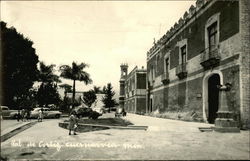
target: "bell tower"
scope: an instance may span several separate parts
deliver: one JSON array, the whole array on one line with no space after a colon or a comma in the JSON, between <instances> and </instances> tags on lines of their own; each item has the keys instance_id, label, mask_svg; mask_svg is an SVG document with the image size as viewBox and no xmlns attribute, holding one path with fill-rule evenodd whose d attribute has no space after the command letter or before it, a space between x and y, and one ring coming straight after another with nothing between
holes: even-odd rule
<instances>
[{"instance_id":1,"label":"bell tower","mask_svg":"<svg viewBox=\"0 0 250 161\"><path fill-rule=\"evenodd\" d=\"M122 64L120 65L121 73L120 82L119 80L120 84L120 90L119 103L120 107L124 109L125 95L125 82L127 75L128 65L126 64Z\"/></svg>"}]
</instances>

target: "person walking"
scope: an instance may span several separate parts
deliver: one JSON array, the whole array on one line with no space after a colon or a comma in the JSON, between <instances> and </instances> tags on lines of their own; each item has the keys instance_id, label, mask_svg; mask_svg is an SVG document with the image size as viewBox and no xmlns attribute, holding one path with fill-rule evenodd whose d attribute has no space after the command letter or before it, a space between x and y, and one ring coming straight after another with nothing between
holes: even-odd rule
<instances>
[{"instance_id":1,"label":"person walking","mask_svg":"<svg viewBox=\"0 0 250 161\"><path fill-rule=\"evenodd\" d=\"M18 123L21 118L20 110L18 110L17 119Z\"/></svg>"},{"instance_id":2,"label":"person walking","mask_svg":"<svg viewBox=\"0 0 250 161\"><path fill-rule=\"evenodd\" d=\"M72 134L77 135L76 133L77 125L78 120L76 116L76 112L74 111L72 112L71 113L71 114L69 118L69 135L71 135L71 131L75 132Z\"/></svg>"},{"instance_id":3,"label":"person walking","mask_svg":"<svg viewBox=\"0 0 250 161\"><path fill-rule=\"evenodd\" d=\"M43 117L43 113L42 109L40 109L38 115L38 123L39 121L42 122Z\"/></svg>"},{"instance_id":4,"label":"person walking","mask_svg":"<svg viewBox=\"0 0 250 161\"><path fill-rule=\"evenodd\" d=\"M22 121L24 121L25 113L25 109L22 109L21 112L21 117Z\"/></svg>"},{"instance_id":5,"label":"person walking","mask_svg":"<svg viewBox=\"0 0 250 161\"><path fill-rule=\"evenodd\" d=\"M26 115L26 120L29 121L30 119L31 111L28 109L27 108Z\"/></svg>"}]
</instances>

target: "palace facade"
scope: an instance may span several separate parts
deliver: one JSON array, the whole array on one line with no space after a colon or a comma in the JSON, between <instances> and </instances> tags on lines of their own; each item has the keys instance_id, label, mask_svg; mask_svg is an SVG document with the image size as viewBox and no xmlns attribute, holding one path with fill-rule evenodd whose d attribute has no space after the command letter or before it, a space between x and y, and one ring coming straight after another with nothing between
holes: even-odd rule
<instances>
[{"instance_id":1,"label":"palace facade","mask_svg":"<svg viewBox=\"0 0 250 161\"><path fill-rule=\"evenodd\" d=\"M149 113L156 111L160 113L169 112L191 111L205 122L211 123L215 123L218 116L218 112L224 112L219 110L220 100L220 85L229 85L230 88L223 97L224 103L227 107L226 113L223 114L225 118L231 118L236 122L238 127L250 127L249 94L249 50L250 39L249 34L250 29L249 22L250 4L248 0L237 1L197 0L196 5L191 7L168 32L159 39L147 53L147 101L146 112Z\"/></svg>"}]
</instances>

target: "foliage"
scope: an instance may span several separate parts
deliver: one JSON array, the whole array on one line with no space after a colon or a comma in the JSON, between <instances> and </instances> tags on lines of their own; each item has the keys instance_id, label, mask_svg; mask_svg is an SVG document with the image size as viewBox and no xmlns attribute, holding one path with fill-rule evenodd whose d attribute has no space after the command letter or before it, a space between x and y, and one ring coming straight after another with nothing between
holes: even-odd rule
<instances>
[{"instance_id":1,"label":"foliage","mask_svg":"<svg viewBox=\"0 0 250 161\"><path fill-rule=\"evenodd\" d=\"M94 86L93 89L96 94L102 94L103 92L100 88L102 87Z\"/></svg>"},{"instance_id":2,"label":"foliage","mask_svg":"<svg viewBox=\"0 0 250 161\"><path fill-rule=\"evenodd\" d=\"M88 91L83 93L83 100L85 104L89 107L91 107L91 106L95 101L97 97L96 98L96 94L94 90L90 90Z\"/></svg>"},{"instance_id":3,"label":"foliage","mask_svg":"<svg viewBox=\"0 0 250 161\"><path fill-rule=\"evenodd\" d=\"M58 75L54 74L55 69L54 71L55 64L47 65L43 62L40 62L39 65L40 65L39 68L38 81L42 83L41 84L39 87L37 94L37 101L40 106L44 106L43 105L47 106L50 104L54 104L59 105L60 101L61 101L60 98L59 94L57 90L57 82L61 82Z\"/></svg>"},{"instance_id":4,"label":"foliage","mask_svg":"<svg viewBox=\"0 0 250 161\"><path fill-rule=\"evenodd\" d=\"M116 93L112 90L113 88L111 84L112 83L108 83L106 88L106 86L104 86L103 91L105 95L102 100L104 104L105 107L109 109L109 113L111 109L111 107L112 107L116 106L117 102L116 104L115 98L114 100L113 97L115 94Z\"/></svg>"},{"instance_id":5,"label":"foliage","mask_svg":"<svg viewBox=\"0 0 250 161\"><path fill-rule=\"evenodd\" d=\"M8 28L6 23L1 21L1 50L2 54L1 61L2 59L1 66L1 87L2 91L1 96L1 103L10 107L11 108L20 105L29 95L29 90L32 88L33 84L37 79L37 75L38 71L37 69L38 57L35 52L35 49L32 47L33 43L30 39L26 38L20 33L18 33L14 27Z\"/></svg>"},{"instance_id":6,"label":"foliage","mask_svg":"<svg viewBox=\"0 0 250 161\"><path fill-rule=\"evenodd\" d=\"M57 85L54 83L42 83L39 88L37 92L37 100L39 105L41 106L45 105L47 108L48 104L54 104L59 105L60 101L60 97L58 92L57 89Z\"/></svg>"},{"instance_id":7,"label":"foliage","mask_svg":"<svg viewBox=\"0 0 250 161\"><path fill-rule=\"evenodd\" d=\"M64 78L73 80L73 94L72 98L73 102L72 103L74 109L75 93L75 81L83 81L86 85L92 83L92 79L91 81L90 76L84 69L89 66L88 65L84 63L82 63L78 64L74 62L73 61L72 66L64 65L60 66L60 70L61 72L60 76Z\"/></svg>"},{"instance_id":8,"label":"foliage","mask_svg":"<svg viewBox=\"0 0 250 161\"><path fill-rule=\"evenodd\" d=\"M40 65L38 78L40 82L46 83L57 82L61 82L61 80L59 79L59 75L58 77L55 73L54 75L54 69L55 65L54 64L48 65L47 66L44 62L40 62L39 65Z\"/></svg>"}]
</instances>

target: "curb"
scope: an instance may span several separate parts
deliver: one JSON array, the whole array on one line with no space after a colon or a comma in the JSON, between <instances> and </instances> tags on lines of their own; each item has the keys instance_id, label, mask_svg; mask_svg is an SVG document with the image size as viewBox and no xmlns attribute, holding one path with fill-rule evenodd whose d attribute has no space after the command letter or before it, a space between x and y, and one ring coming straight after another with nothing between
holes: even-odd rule
<instances>
[{"instance_id":1,"label":"curb","mask_svg":"<svg viewBox=\"0 0 250 161\"><path fill-rule=\"evenodd\" d=\"M23 125L5 134L1 136L1 142L3 142L14 136L19 133L31 127L37 123L38 122L30 122L30 123Z\"/></svg>"},{"instance_id":2,"label":"curb","mask_svg":"<svg viewBox=\"0 0 250 161\"><path fill-rule=\"evenodd\" d=\"M88 127L91 128L106 129L113 129L128 130L147 130L148 126L132 126L134 125L126 126L111 126L107 125L93 124L87 124L79 123L78 125L83 128L86 127L84 128ZM61 127L66 127L68 126L68 122L60 122L59 125Z\"/></svg>"}]
</instances>

